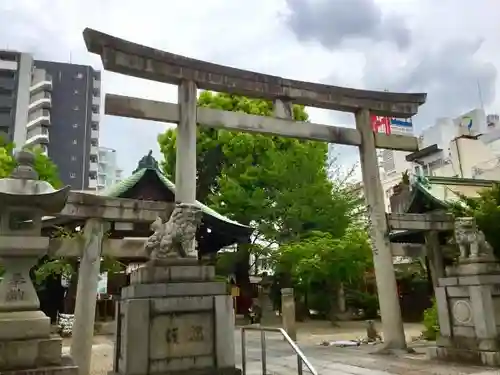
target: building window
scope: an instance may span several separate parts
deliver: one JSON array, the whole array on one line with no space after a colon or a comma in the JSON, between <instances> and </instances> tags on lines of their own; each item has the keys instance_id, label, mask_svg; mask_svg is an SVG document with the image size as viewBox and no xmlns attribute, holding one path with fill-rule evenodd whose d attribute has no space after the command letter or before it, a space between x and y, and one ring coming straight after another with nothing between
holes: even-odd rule
<instances>
[{"instance_id":1,"label":"building window","mask_svg":"<svg viewBox=\"0 0 500 375\"><path fill-rule=\"evenodd\" d=\"M78 128L79 125L76 123L74 123L73 126L73 128Z\"/></svg>"},{"instance_id":2,"label":"building window","mask_svg":"<svg viewBox=\"0 0 500 375\"><path fill-rule=\"evenodd\" d=\"M76 173L72 172L70 174L70 178L74 179L75 177L76 179Z\"/></svg>"},{"instance_id":3,"label":"building window","mask_svg":"<svg viewBox=\"0 0 500 375\"><path fill-rule=\"evenodd\" d=\"M77 160L76 156L72 155L71 157L71 161L76 161Z\"/></svg>"},{"instance_id":4,"label":"building window","mask_svg":"<svg viewBox=\"0 0 500 375\"><path fill-rule=\"evenodd\" d=\"M78 143L76 139L74 139L73 142L74 145L78 145L76 144Z\"/></svg>"},{"instance_id":5,"label":"building window","mask_svg":"<svg viewBox=\"0 0 500 375\"><path fill-rule=\"evenodd\" d=\"M73 110L77 111L78 109L79 111L79 106L77 105L76 104L73 108Z\"/></svg>"},{"instance_id":6,"label":"building window","mask_svg":"<svg viewBox=\"0 0 500 375\"><path fill-rule=\"evenodd\" d=\"M79 72L76 74L76 78L78 79L82 79L83 77L83 73Z\"/></svg>"}]
</instances>

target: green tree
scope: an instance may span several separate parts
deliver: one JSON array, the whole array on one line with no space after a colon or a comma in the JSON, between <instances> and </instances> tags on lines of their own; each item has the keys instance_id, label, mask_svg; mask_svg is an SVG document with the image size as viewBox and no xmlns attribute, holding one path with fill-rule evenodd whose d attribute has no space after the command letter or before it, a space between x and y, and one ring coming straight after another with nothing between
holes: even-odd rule
<instances>
[{"instance_id":1,"label":"green tree","mask_svg":"<svg viewBox=\"0 0 500 375\"><path fill-rule=\"evenodd\" d=\"M274 246L298 239L303 234L312 231L321 231L339 237L344 233L351 220L350 213L355 201L340 188L336 189L328 179L326 164L327 144L280 137L199 127L197 133L197 198L222 213L244 224L255 226L256 231L253 240L239 246L236 258L235 274L244 294L249 282L249 251L264 253ZM274 105L268 101L251 99L241 96L203 92L198 101L199 106L271 117ZM176 130L171 128L158 137L160 148L164 156L162 167L167 176L175 180ZM307 121L308 117L303 106L293 106L294 120Z\"/></svg>"},{"instance_id":2,"label":"green tree","mask_svg":"<svg viewBox=\"0 0 500 375\"><path fill-rule=\"evenodd\" d=\"M333 320L336 309L336 291L342 282L346 286L359 284L366 272L372 269L372 254L367 231L361 227L350 226L341 237L337 238L328 233L320 232L312 232L305 238L282 245L273 255L273 260L276 272L290 272L297 291L303 294L318 294L322 296L323 305L330 309L330 316Z\"/></svg>"}]
</instances>

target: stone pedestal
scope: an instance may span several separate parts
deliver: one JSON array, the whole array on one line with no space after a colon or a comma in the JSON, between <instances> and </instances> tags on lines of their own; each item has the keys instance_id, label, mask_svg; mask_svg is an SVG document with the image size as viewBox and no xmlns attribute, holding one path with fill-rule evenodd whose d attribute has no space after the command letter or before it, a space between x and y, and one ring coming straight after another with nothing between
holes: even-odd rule
<instances>
[{"instance_id":1,"label":"stone pedestal","mask_svg":"<svg viewBox=\"0 0 500 375\"><path fill-rule=\"evenodd\" d=\"M500 269L496 262L462 264L447 269L447 277L439 278L436 294L440 327L440 336L437 341L437 346L429 349L429 357L442 359L483 364L491 366L500 366Z\"/></svg>"},{"instance_id":2,"label":"stone pedestal","mask_svg":"<svg viewBox=\"0 0 500 375\"><path fill-rule=\"evenodd\" d=\"M113 372L123 375L144 375L149 374L174 375L192 375L241 374L240 370L235 368L234 325L232 302L225 283L214 281L215 275L213 266L199 265L195 259L170 260L166 263L150 263L134 271L131 276L131 285L122 289L122 296L117 313L117 323L114 366Z\"/></svg>"}]
</instances>

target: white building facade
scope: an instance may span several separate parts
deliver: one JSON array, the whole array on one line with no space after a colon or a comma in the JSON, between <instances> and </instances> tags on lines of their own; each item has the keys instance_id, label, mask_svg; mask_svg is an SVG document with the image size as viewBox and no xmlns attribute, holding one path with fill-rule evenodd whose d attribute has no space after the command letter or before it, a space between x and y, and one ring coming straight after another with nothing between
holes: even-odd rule
<instances>
[{"instance_id":1,"label":"white building facade","mask_svg":"<svg viewBox=\"0 0 500 375\"><path fill-rule=\"evenodd\" d=\"M411 154L408 158L412 163L412 173L435 176L495 180L500 180L500 131L498 127L498 115L492 115L486 116L483 109L475 109L453 119L443 118L438 120L435 125L424 130L419 138L420 146L418 152Z\"/></svg>"},{"instance_id":2,"label":"white building facade","mask_svg":"<svg viewBox=\"0 0 500 375\"><path fill-rule=\"evenodd\" d=\"M118 167L117 158L117 154L115 149L104 147L98 147L98 167L97 186L97 190L100 191L105 189L119 182L123 179L123 170Z\"/></svg>"},{"instance_id":3,"label":"white building facade","mask_svg":"<svg viewBox=\"0 0 500 375\"><path fill-rule=\"evenodd\" d=\"M419 138L419 151L414 153L389 150L378 150L381 181L385 194L385 203L387 211L391 211L389 199L393 192L393 187L401 181L403 173L408 172L409 176L420 175L496 180L500 180L500 115L485 115L484 109L474 109L455 118L439 118L434 125L423 130ZM410 121L406 123L395 120L388 121L383 118L372 118L373 131L404 135L413 135L413 127Z\"/></svg>"}]
</instances>

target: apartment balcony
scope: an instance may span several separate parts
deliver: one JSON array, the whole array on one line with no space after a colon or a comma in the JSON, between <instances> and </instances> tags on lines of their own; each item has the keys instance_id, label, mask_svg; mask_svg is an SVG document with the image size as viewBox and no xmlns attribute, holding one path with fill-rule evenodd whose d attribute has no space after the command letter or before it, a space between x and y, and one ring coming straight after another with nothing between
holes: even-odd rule
<instances>
[{"instance_id":1,"label":"apartment balcony","mask_svg":"<svg viewBox=\"0 0 500 375\"><path fill-rule=\"evenodd\" d=\"M101 80L99 79L94 78L93 81L93 89L96 90L100 91L101 87Z\"/></svg>"},{"instance_id":2,"label":"apartment balcony","mask_svg":"<svg viewBox=\"0 0 500 375\"><path fill-rule=\"evenodd\" d=\"M99 131L97 130L92 129L91 132L91 139L96 140L100 139L99 138Z\"/></svg>"},{"instance_id":3,"label":"apartment balcony","mask_svg":"<svg viewBox=\"0 0 500 375\"><path fill-rule=\"evenodd\" d=\"M39 109L35 111L30 113L29 113L28 117L27 128L30 129L35 127L36 126L40 125L49 126L51 123L50 111L45 109Z\"/></svg>"},{"instance_id":4,"label":"apartment balcony","mask_svg":"<svg viewBox=\"0 0 500 375\"><path fill-rule=\"evenodd\" d=\"M44 132L36 134L29 136L28 134L25 144L25 146L34 146L40 144L48 144L49 142L49 133L47 132ZM46 151L46 148L43 149Z\"/></svg>"},{"instance_id":5,"label":"apartment balcony","mask_svg":"<svg viewBox=\"0 0 500 375\"><path fill-rule=\"evenodd\" d=\"M0 58L0 70L6 70L17 71L18 67L18 65L17 61L4 60Z\"/></svg>"},{"instance_id":6,"label":"apartment balcony","mask_svg":"<svg viewBox=\"0 0 500 375\"><path fill-rule=\"evenodd\" d=\"M30 99L30 103L28 108L31 112L39 108L50 108L51 106L51 96L50 92L42 91L33 95Z\"/></svg>"},{"instance_id":7,"label":"apartment balcony","mask_svg":"<svg viewBox=\"0 0 500 375\"><path fill-rule=\"evenodd\" d=\"M95 123L99 123L100 121L100 115L101 114L97 113L92 112L91 119L91 121Z\"/></svg>"},{"instance_id":8,"label":"apartment balcony","mask_svg":"<svg viewBox=\"0 0 500 375\"><path fill-rule=\"evenodd\" d=\"M47 73L43 70L39 69L36 69L33 75L32 82L30 89L31 92L33 92L41 89L51 91L52 89L52 77Z\"/></svg>"},{"instance_id":9,"label":"apartment balcony","mask_svg":"<svg viewBox=\"0 0 500 375\"><path fill-rule=\"evenodd\" d=\"M101 97L99 96L92 96L92 106L96 107L100 107L101 103Z\"/></svg>"},{"instance_id":10,"label":"apartment balcony","mask_svg":"<svg viewBox=\"0 0 500 375\"><path fill-rule=\"evenodd\" d=\"M98 179L90 179L89 177L89 189L96 189L98 187L97 180Z\"/></svg>"},{"instance_id":11,"label":"apartment balcony","mask_svg":"<svg viewBox=\"0 0 500 375\"><path fill-rule=\"evenodd\" d=\"M90 155L94 155L98 156L98 147L96 146L91 146L90 149Z\"/></svg>"},{"instance_id":12,"label":"apartment balcony","mask_svg":"<svg viewBox=\"0 0 500 375\"><path fill-rule=\"evenodd\" d=\"M89 165L89 172L93 172L97 173L99 168L98 167L98 163L96 162L90 162Z\"/></svg>"}]
</instances>

